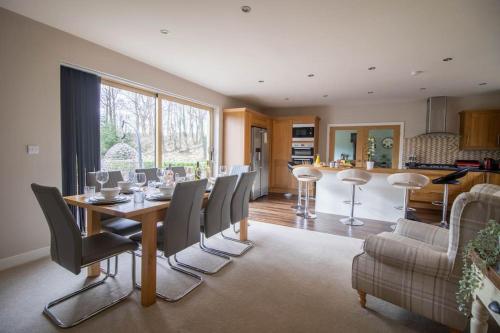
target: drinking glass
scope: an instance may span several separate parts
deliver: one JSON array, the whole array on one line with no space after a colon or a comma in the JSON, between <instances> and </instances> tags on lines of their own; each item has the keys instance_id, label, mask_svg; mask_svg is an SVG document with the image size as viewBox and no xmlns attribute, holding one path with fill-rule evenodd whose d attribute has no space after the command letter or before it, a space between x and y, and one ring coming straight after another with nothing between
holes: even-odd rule
<instances>
[{"instance_id":1,"label":"drinking glass","mask_svg":"<svg viewBox=\"0 0 500 333\"><path fill-rule=\"evenodd\" d=\"M85 186L84 189L84 194L85 198L90 199L94 197L95 195L95 186Z\"/></svg>"},{"instance_id":2,"label":"drinking glass","mask_svg":"<svg viewBox=\"0 0 500 333\"><path fill-rule=\"evenodd\" d=\"M134 180L135 185L136 185L139 189L146 184L147 179L146 178L146 174L144 173L135 173Z\"/></svg>"},{"instance_id":3,"label":"drinking glass","mask_svg":"<svg viewBox=\"0 0 500 333\"><path fill-rule=\"evenodd\" d=\"M101 185L100 187L101 189L104 188L104 184L108 182L109 178L109 174L108 172L104 170L101 170L96 172L96 181Z\"/></svg>"},{"instance_id":4,"label":"drinking glass","mask_svg":"<svg viewBox=\"0 0 500 333\"><path fill-rule=\"evenodd\" d=\"M193 180L194 176L194 170L192 166L186 166L184 167L186 175L186 180Z\"/></svg>"},{"instance_id":5,"label":"drinking glass","mask_svg":"<svg viewBox=\"0 0 500 333\"><path fill-rule=\"evenodd\" d=\"M164 178L165 174L165 170L162 168L157 168L156 174L159 179L161 183L164 183L165 179Z\"/></svg>"},{"instance_id":6,"label":"drinking glass","mask_svg":"<svg viewBox=\"0 0 500 333\"><path fill-rule=\"evenodd\" d=\"M150 195L154 193L155 193L156 189L156 185L154 180L149 180L148 183L147 191L148 195Z\"/></svg>"},{"instance_id":7,"label":"drinking glass","mask_svg":"<svg viewBox=\"0 0 500 333\"><path fill-rule=\"evenodd\" d=\"M227 166L225 165L220 165L219 168L219 176L225 176L227 173Z\"/></svg>"}]
</instances>

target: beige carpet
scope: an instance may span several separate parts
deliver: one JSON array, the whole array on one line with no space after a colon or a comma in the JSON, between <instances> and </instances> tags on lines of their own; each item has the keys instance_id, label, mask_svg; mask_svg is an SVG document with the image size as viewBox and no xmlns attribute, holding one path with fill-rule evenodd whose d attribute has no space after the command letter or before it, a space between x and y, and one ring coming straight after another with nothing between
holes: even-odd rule
<instances>
[{"instance_id":1,"label":"beige carpet","mask_svg":"<svg viewBox=\"0 0 500 333\"><path fill-rule=\"evenodd\" d=\"M204 276L205 283L178 303L167 303L160 300L153 306L144 309L140 304L140 295L137 290L130 299L68 331L71 332L244 332L447 332L446 328L387 303L368 296L368 310L362 309L358 304L357 294L351 287L351 262L354 255L360 251L362 240L268 224L253 222L249 230L250 237L257 246L242 257L236 259L215 276ZM58 330L42 314L43 304L82 285L85 280L84 275L75 276L46 259L35 262L0 273L0 332L50 332ZM130 254L121 259L118 279L107 286L97 288L93 294L80 297L58 310L65 316L83 310L91 297L93 301L103 300L97 295L117 295L130 285ZM159 268L161 288L168 288L168 283L179 285L174 280L181 279L165 269Z\"/></svg>"}]
</instances>

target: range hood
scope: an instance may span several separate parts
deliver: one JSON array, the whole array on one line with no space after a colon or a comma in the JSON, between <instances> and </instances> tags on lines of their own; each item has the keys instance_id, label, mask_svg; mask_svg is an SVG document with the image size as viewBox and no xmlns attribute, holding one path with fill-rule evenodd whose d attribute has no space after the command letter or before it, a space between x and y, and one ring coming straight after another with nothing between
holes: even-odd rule
<instances>
[{"instance_id":1,"label":"range hood","mask_svg":"<svg viewBox=\"0 0 500 333\"><path fill-rule=\"evenodd\" d=\"M437 97L431 97L427 99L427 109L426 130L426 134L437 133L447 133L447 96L439 96Z\"/></svg>"}]
</instances>

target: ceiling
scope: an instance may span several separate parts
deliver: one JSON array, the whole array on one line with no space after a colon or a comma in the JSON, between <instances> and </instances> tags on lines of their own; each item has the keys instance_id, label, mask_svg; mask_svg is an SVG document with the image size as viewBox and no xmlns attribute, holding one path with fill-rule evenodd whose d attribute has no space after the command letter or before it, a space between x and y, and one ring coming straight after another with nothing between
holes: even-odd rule
<instances>
[{"instance_id":1,"label":"ceiling","mask_svg":"<svg viewBox=\"0 0 500 333\"><path fill-rule=\"evenodd\" d=\"M114 0L0 0L0 6L119 52L229 96L236 97L258 106L277 107L320 105L354 101L361 102L423 98L440 95L459 96L500 90L500 0L472 0L272 0L189 0L179 1L157 0L128 1ZM245 14L239 8L244 5L252 6L251 13ZM416 77L409 74L416 70L425 71ZM160 34L160 29L167 29L171 32L166 35ZM447 57L453 57L452 62L441 61ZM369 66L375 66L376 70L368 71Z\"/></svg>"}]
</instances>

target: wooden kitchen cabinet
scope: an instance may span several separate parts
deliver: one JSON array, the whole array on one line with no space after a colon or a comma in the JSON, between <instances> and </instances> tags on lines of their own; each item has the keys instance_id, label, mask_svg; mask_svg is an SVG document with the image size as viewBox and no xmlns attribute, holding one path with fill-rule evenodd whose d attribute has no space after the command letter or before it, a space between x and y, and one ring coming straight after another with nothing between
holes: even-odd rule
<instances>
[{"instance_id":1,"label":"wooden kitchen cabinet","mask_svg":"<svg viewBox=\"0 0 500 333\"><path fill-rule=\"evenodd\" d=\"M271 158L272 162L271 183L271 192L287 192L292 185L292 176L288 170L288 163L291 158L292 128L293 123L292 119L275 119L272 121L273 125L273 130L272 149L273 153Z\"/></svg>"},{"instance_id":2,"label":"wooden kitchen cabinet","mask_svg":"<svg viewBox=\"0 0 500 333\"><path fill-rule=\"evenodd\" d=\"M481 111L464 111L460 112L460 140L459 145L461 150L495 150L500 149L500 110L483 110Z\"/></svg>"}]
</instances>

